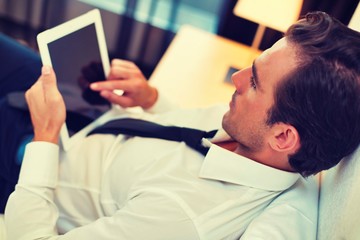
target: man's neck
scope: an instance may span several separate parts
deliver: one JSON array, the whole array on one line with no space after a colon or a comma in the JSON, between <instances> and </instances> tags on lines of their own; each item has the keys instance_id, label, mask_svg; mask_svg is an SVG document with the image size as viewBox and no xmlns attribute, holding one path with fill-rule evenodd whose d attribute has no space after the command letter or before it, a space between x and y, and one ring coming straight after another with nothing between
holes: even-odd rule
<instances>
[{"instance_id":1,"label":"man's neck","mask_svg":"<svg viewBox=\"0 0 360 240\"><path fill-rule=\"evenodd\" d=\"M213 144L219 145L218 146L228 150L231 151L235 152L236 149L238 145L236 141L230 140L229 141L217 142Z\"/></svg>"},{"instance_id":2,"label":"man's neck","mask_svg":"<svg viewBox=\"0 0 360 240\"><path fill-rule=\"evenodd\" d=\"M241 150L238 143L236 141L231 140L227 141L213 143L223 148L236 153L243 156L260 163L271 167L286 171L292 172L294 171L290 165L289 165L287 156L283 156L283 154L278 154L273 152L265 151L264 151L260 153L252 153L247 151Z\"/></svg>"}]
</instances>

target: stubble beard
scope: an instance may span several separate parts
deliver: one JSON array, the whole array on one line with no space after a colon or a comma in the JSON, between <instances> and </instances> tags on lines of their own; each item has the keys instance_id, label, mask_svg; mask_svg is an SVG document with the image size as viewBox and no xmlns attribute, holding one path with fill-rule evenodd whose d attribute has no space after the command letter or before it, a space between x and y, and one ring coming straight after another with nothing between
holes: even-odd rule
<instances>
[{"instance_id":1,"label":"stubble beard","mask_svg":"<svg viewBox=\"0 0 360 240\"><path fill-rule=\"evenodd\" d=\"M265 144L264 136L265 134L265 127L258 123L259 127L254 125L249 128L244 128L240 127L241 123L236 124L231 124L227 115L230 112L227 112L224 116L222 123L222 127L231 138L238 143L238 148L237 146L236 152L240 153L243 155L251 155L257 152L259 152L264 148Z\"/></svg>"}]
</instances>

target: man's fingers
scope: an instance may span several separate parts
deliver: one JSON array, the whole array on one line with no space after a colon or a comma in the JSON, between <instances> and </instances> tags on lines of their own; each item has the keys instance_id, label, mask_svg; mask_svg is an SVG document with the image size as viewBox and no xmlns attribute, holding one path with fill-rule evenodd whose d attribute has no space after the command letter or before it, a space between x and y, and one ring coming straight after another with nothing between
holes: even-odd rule
<instances>
[{"instance_id":1,"label":"man's fingers","mask_svg":"<svg viewBox=\"0 0 360 240\"><path fill-rule=\"evenodd\" d=\"M123 66L112 66L109 74L108 79L115 79L119 78L126 79L137 77L142 73L136 68L127 68Z\"/></svg>"},{"instance_id":2,"label":"man's fingers","mask_svg":"<svg viewBox=\"0 0 360 240\"><path fill-rule=\"evenodd\" d=\"M31 102L35 102L35 101L39 104L45 103L49 101L55 102L61 100L61 95L58 90L56 83L56 77L54 72L52 68L45 65L42 69L42 74L37 81L25 94L26 102L27 100L28 106Z\"/></svg>"},{"instance_id":3,"label":"man's fingers","mask_svg":"<svg viewBox=\"0 0 360 240\"><path fill-rule=\"evenodd\" d=\"M44 98L43 93L43 85L40 77L25 93L25 98L27 102L28 106L29 104L29 102L34 98Z\"/></svg>"},{"instance_id":4,"label":"man's fingers","mask_svg":"<svg viewBox=\"0 0 360 240\"><path fill-rule=\"evenodd\" d=\"M57 144L61 127L65 120L66 116L65 104L60 93L57 88L56 79L55 73L51 67L42 67L42 74L39 78L37 82L27 91L25 95L29 108L34 131L34 141L45 141L52 142Z\"/></svg>"},{"instance_id":5,"label":"man's fingers","mask_svg":"<svg viewBox=\"0 0 360 240\"><path fill-rule=\"evenodd\" d=\"M111 67L123 67L129 69L138 69L136 65L133 62L125 60L119 59L113 59L111 62Z\"/></svg>"},{"instance_id":6,"label":"man's fingers","mask_svg":"<svg viewBox=\"0 0 360 240\"><path fill-rule=\"evenodd\" d=\"M123 107L130 107L134 106L134 101L130 98L126 96L121 96L117 94L110 91L108 91L104 90L106 91L101 91L100 95L109 101L115 104L117 104Z\"/></svg>"},{"instance_id":7,"label":"man's fingers","mask_svg":"<svg viewBox=\"0 0 360 240\"><path fill-rule=\"evenodd\" d=\"M129 91L133 90L135 86L134 85L133 83L128 83L128 81L124 80L112 80L114 81L109 80L108 81L104 81L93 83L90 86L91 89L95 91L110 90L108 91L116 90L120 90Z\"/></svg>"}]
</instances>

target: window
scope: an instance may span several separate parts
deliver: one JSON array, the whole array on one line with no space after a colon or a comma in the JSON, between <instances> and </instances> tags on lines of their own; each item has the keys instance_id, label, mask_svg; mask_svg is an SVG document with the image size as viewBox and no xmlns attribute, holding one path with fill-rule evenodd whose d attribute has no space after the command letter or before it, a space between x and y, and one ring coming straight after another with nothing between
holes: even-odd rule
<instances>
[{"instance_id":1,"label":"window","mask_svg":"<svg viewBox=\"0 0 360 240\"><path fill-rule=\"evenodd\" d=\"M122 15L129 15L137 21L147 23L165 30L169 30L175 32L178 30L181 25L186 24L192 25L213 33L217 32L219 22L222 10L225 3L221 0L199 0L195 1L191 0L104 0L100 1L94 0L79 0L79 1Z\"/></svg>"}]
</instances>

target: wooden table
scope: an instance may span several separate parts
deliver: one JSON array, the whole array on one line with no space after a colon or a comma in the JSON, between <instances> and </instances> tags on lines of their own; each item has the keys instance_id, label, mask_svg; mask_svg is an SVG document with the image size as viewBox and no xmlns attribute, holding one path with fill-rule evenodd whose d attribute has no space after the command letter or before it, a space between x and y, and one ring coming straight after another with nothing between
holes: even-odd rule
<instances>
[{"instance_id":1,"label":"wooden table","mask_svg":"<svg viewBox=\"0 0 360 240\"><path fill-rule=\"evenodd\" d=\"M248 46L232 41L190 26L181 27L150 78L151 84L166 92L167 95L176 103L183 107L202 107L219 103L228 103L234 90L233 84L225 81L228 70L231 66L240 69L249 66L252 62L261 52L253 49Z\"/></svg>"}]
</instances>

